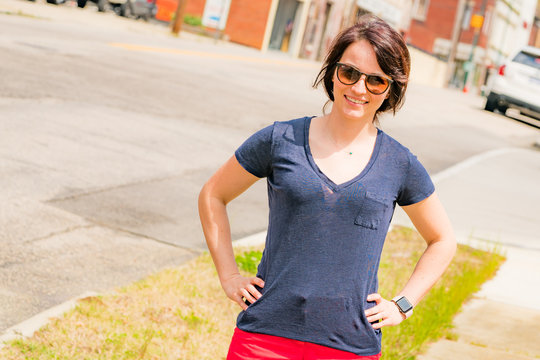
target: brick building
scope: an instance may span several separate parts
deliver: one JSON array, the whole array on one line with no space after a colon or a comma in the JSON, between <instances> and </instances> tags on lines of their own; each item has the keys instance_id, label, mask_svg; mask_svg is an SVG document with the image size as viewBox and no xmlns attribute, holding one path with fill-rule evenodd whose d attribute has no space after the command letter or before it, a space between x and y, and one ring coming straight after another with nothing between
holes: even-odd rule
<instances>
[{"instance_id":1,"label":"brick building","mask_svg":"<svg viewBox=\"0 0 540 360\"><path fill-rule=\"evenodd\" d=\"M451 63L447 78L451 84L461 88L464 84L467 68L473 76L469 78L473 86L480 87L486 82L487 71L498 66L518 47L526 44L528 39L534 14L532 7L537 5L535 0L414 0L411 16L411 21L407 39L408 43L414 47L437 58L446 61L455 54L455 60Z\"/></svg>"},{"instance_id":2,"label":"brick building","mask_svg":"<svg viewBox=\"0 0 540 360\"><path fill-rule=\"evenodd\" d=\"M344 26L351 24L358 15L367 12L373 12L404 32L408 26L410 5L412 0L187 0L185 11L186 14L203 18L210 4L226 4L226 23L221 31L223 35L231 41L256 48L264 51L268 49L288 53L294 57L303 57L313 59L319 59L323 57L332 40ZM173 10L168 10L159 14L162 20L169 21ZM170 2L175 3L179 0L157 0L161 3Z\"/></svg>"}]
</instances>

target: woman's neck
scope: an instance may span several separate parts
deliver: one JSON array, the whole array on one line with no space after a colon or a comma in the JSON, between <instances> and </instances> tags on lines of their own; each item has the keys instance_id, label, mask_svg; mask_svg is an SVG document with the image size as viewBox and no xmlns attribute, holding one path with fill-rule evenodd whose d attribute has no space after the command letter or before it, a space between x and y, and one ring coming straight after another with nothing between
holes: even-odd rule
<instances>
[{"instance_id":1,"label":"woman's neck","mask_svg":"<svg viewBox=\"0 0 540 360\"><path fill-rule=\"evenodd\" d=\"M372 120L354 119L343 118L332 112L322 118L326 130L336 144L344 146L353 145L355 143L362 142L371 137L376 136L377 130Z\"/></svg>"}]
</instances>

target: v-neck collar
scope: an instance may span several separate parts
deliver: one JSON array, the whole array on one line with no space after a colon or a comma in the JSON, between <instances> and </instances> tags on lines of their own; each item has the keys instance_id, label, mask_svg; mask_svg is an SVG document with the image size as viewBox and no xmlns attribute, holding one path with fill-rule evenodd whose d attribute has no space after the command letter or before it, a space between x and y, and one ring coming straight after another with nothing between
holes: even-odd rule
<instances>
[{"instance_id":1,"label":"v-neck collar","mask_svg":"<svg viewBox=\"0 0 540 360\"><path fill-rule=\"evenodd\" d=\"M358 175L343 183L337 184L323 173L314 160L309 143L309 133L311 121L315 116L310 117L306 117L304 125L304 146L306 155L309 163L314 171L321 179L324 182L335 191L345 188L361 179L368 173L375 161L379 153L382 140L382 131L377 128L377 135L374 147L368 163Z\"/></svg>"}]
</instances>

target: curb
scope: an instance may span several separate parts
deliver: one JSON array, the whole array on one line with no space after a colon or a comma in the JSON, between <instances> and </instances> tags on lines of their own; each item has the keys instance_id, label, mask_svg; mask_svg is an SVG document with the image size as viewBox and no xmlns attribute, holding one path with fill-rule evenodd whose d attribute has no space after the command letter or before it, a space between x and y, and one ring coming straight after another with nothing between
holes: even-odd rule
<instances>
[{"instance_id":1,"label":"curb","mask_svg":"<svg viewBox=\"0 0 540 360\"><path fill-rule=\"evenodd\" d=\"M0 334L0 349L4 348L7 342L18 339L29 338L36 332L49 323L51 319L60 317L68 311L76 307L78 301L86 298L98 296L100 294L93 292L86 292L65 302L44 311L20 323L9 328ZM234 247L250 247L264 245L266 238L266 231L263 231L232 242Z\"/></svg>"},{"instance_id":2,"label":"curb","mask_svg":"<svg viewBox=\"0 0 540 360\"><path fill-rule=\"evenodd\" d=\"M97 296L97 293L91 292L86 292L61 304L44 311L14 326L9 328L0 335L0 349L6 346L6 342L18 339L30 337L41 328L49 323L50 319L60 317L66 312L76 307L77 301L87 298Z\"/></svg>"},{"instance_id":3,"label":"curb","mask_svg":"<svg viewBox=\"0 0 540 360\"><path fill-rule=\"evenodd\" d=\"M259 246L264 244L266 240L266 236L267 232L263 231L243 238L233 242L233 247L246 247Z\"/></svg>"}]
</instances>

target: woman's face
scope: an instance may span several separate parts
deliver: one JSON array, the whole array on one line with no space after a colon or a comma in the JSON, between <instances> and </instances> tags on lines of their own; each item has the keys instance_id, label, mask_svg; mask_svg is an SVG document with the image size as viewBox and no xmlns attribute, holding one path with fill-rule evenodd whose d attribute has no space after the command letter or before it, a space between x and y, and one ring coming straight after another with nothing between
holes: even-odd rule
<instances>
[{"instance_id":1,"label":"woman's face","mask_svg":"<svg viewBox=\"0 0 540 360\"><path fill-rule=\"evenodd\" d=\"M354 85L344 85L337 77L337 72L334 70L333 79L333 88L334 100L332 111L338 115L351 120L364 120L369 122L373 122L376 110L381 106L383 102L389 94L390 86L381 95L376 95L368 91L366 87L366 77L362 76ZM353 66L363 73L377 75L382 75L388 77L381 69L377 61L375 53L370 43L366 40L361 40L353 43L347 47L339 62Z\"/></svg>"}]
</instances>

